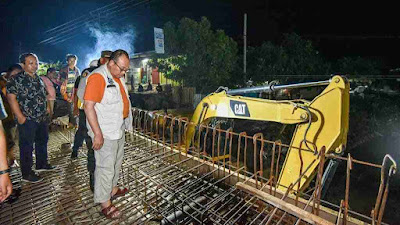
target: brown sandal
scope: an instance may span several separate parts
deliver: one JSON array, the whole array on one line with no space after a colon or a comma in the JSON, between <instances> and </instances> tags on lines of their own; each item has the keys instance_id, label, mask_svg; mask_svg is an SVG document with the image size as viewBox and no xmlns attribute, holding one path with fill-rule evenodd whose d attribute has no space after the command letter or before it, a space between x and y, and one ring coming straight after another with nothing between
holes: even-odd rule
<instances>
[{"instance_id":1,"label":"brown sandal","mask_svg":"<svg viewBox=\"0 0 400 225\"><path fill-rule=\"evenodd\" d=\"M129 190L127 188L119 189L119 187L117 191L111 198L111 200L113 200L117 198L118 197L124 196Z\"/></svg>"},{"instance_id":2,"label":"brown sandal","mask_svg":"<svg viewBox=\"0 0 400 225\"><path fill-rule=\"evenodd\" d=\"M120 217L121 216L121 212L112 204L111 204L107 207L102 209L101 212L107 219L116 219Z\"/></svg>"}]
</instances>

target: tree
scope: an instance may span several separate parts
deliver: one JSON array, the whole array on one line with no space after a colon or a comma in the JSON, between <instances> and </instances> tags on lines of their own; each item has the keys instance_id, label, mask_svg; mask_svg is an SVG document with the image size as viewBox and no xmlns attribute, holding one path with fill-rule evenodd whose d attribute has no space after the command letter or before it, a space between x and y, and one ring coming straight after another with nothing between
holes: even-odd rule
<instances>
[{"instance_id":1,"label":"tree","mask_svg":"<svg viewBox=\"0 0 400 225\"><path fill-rule=\"evenodd\" d=\"M290 34L286 34L281 45L276 45L270 42L263 43L260 47L250 47L248 53L249 62L248 65L249 77L258 84L268 80L277 79L287 82L289 78L281 75L300 75L296 80L299 81L303 79L301 75L314 75L329 74L330 66L313 46L311 41L303 39L298 35L294 33Z\"/></svg>"},{"instance_id":2,"label":"tree","mask_svg":"<svg viewBox=\"0 0 400 225\"><path fill-rule=\"evenodd\" d=\"M63 65L62 62L58 61L54 63L41 63L39 66L37 73L39 76L46 75L47 71L48 68L52 68L51 67L56 69L57 71L61 69Z\"/></svg>"},{"instance_id":3,"label":"tree","mask_svg":"<svg viewBox=\"0 0 400 225\"><path fill-rule=\"evenodd\" d=\"M285 65L287 69L287 74L302 75L314 75L329 74L330 66L314 47L310 40L306 40L294 33L286 34L283 43L283 47L288 57L284 60L286 60Z\"/></svg>"},{"instance_id":4,"label":"tree","mask_svg":"<svg viewBox=\"0 0 400 225\"><path fill-rule=\"evenodd\" d=\"M276 46L270 42L266 42L259 47L249 47L248 54L248 73L247 77L251 79L256 83L261 83L265 81L274 79L274 75L285 74L285 69L284 62L287 55L284 50L281 46Z\"/></svg>"},{"instance_id":5,"label":"tree","mask_svg":"<svg viewBox=\"0 0 400 225\"><path fill-rule=\"evenodd\" d=\"M227 85L232 79L237 63L237 45L235 41L229 37L222 30L212 31L210 22L204 16L199 23L186 17L182 19L177 27L173 24L169 22L164 26L165 42L166 55L160 57L159 55L154 56L150 63L151 66L158 67L159 71L164 73L167 78L173 79L181 82L186 86L196 87L197 93L208 93L213 91L221 85Z\"/></svg>"},{"instance_id":6,"label":"tree","mask_svg":"<svg viewBox=\"0 0 400 225\"><path fill-rule=\"evenodd\" d=\"M383 63L379 60L375 60L359 57L344 57L338 60L335 67L336 67L337 72L339 72L343 74L354 75L378 75L382 73L382 67Z\"/></svg>"}]
</instances>

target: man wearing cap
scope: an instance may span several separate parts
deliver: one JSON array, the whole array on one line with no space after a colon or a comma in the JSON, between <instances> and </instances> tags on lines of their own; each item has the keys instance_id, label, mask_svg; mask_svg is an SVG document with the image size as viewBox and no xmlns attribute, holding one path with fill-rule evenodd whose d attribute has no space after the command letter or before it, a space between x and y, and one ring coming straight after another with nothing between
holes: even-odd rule
<instances>
[{"instance_id":1,"label":"man wearing cap","mask_svg":"<svg viewBox=\"0 0 400 225\"><path fill-rule=\"evenodd\" d=\"M84 111L83 104L84 103L83 99L84 89L82 91L82 86L86 82L86 78L96 67L90 67L83 70L82 74L76 79L74 92L76 93L74 97L74 116L78 116L78 128L75 134L74 143L72 148L71 159L74 159L78 157L78 150L83 144L84 139L88 150L87 155L87 167L89 174L89 181L90 189L94 192L94 179L95 163L94 152L92 146L92 141L88 134L88 131L86 123L86 115ZM81 87L81 89L78 88Z\"/></svg>"},{"instance_id":2,"label":"man wearing cap","mask_svg":"<svg viewBox=\"0 0 400 225\"><path fill-rule=\"evenodd\" d=\"M112 55L112 51L108 50L105 50L101 52L101 59L100 57L98 66L100 66L106 64L110 59L111 53Z\"/></svg>"},{"instance_id":3,"label":"man wearing cap","mask_svg":"<svg viewBox=\"0 0 400 225\"><path fill-rule=\"evenodd\" d=\"M94 152L92 146L92 142L87 132L88 132L86 122L86 115L83 109L84 102L83 97L86 87L86 77L94 70L100 66L108 62L110 56L112 52L107 50L101 52L101 58L98 60L92 60L88 68L84 69L81 75L76 79L75 84L75 91L76 95L74 97L74 115L79 117L79 123L78 128L75 134L74 144L72 148L71 158L73 159L77 158L78 154L78 149L82 146L84 138L88 149L87 160L87 168L89 172L89 178L90 189L94 192L94 181L95 161Z\"/></svg>"}]
</instances>

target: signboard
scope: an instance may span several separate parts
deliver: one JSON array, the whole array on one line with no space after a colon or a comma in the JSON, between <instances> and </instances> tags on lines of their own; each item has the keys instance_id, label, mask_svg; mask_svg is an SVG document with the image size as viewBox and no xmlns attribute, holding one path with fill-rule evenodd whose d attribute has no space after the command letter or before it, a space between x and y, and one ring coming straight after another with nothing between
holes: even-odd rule
<instances>
[{"instance_id":1,"label":"signboard","mask_svg":"<svg viewBox=\"0 0 400 225\"><path fill-rule=\"evenodd\" d=\"M155 51L157 53L164 54L164 38L163 29L158 28L154 27L154 33Z\"/></svg>"}]
</instances>

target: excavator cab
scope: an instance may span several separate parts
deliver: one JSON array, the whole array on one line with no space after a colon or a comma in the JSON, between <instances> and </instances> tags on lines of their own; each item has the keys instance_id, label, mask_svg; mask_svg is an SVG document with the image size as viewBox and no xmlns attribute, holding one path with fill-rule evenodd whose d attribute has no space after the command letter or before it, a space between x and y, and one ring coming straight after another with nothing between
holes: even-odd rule
<instances>
[{"instance_id":1,"label":"excavator cab","mask_svg":"<svg viewBox=\"0 0 400 225\"><path fill-rule=\"evenodd\" d=\"M231 119L262 121L278 123L285 125L294 125L295 129L278 179L278 188L284 191L299 178L299 171L304 174L299 186L292 189L296 191L303 191L309 184L316 173L321 149L325 148L325 154L335 153L340 155L344 150L346 145L349 122L349 83L345 77L337 75L326 81L282 85L271 85L230 90L222 88L204 98L197 107L187 128L186 145L188 150L191 145L198 146L201 142L198 134L202 127L209 126L218 128L222 124L216 121L223 119L225 123ZM294 100L273 100L240 96L239 94L263 92L270 93L285 89L293 89L309 87L320 87L326 86L321 93L311 100L298 99ZM229 155L220 155L215 160L229 157ZM301 168L307 168L304 172Z\"/></svg>"}]
</instances>

